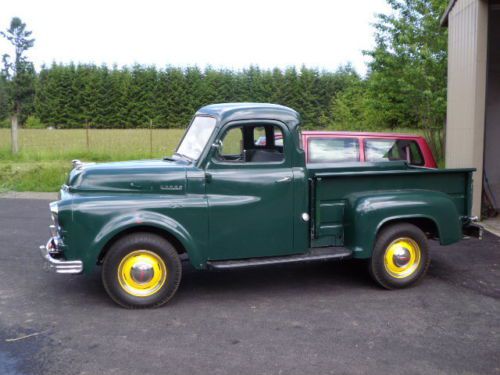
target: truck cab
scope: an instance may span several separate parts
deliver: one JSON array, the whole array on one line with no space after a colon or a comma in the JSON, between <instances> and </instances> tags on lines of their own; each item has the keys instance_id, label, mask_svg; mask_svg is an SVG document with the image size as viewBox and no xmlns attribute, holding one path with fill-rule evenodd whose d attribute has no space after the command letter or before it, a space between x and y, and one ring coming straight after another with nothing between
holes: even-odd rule
<instances>
[{"instance_id":1,"label":"truck cab","mask_svg":"<svg viewBox=\"0 0 500 375\"><path fill-rule=\"evenodd\" d=\"M209 227L209 260L262 257L267 254L284 255L302 252L308 247L307 235L308 223L301 218L307 211L307 176L305 168L304 152L301 148L298 133L300 119L297 113L279 106L263 105L257 110L247 110L246 114L220 121L220 126L215 131L206 155L201 160L200 167L205 173L205 190L207 199ZM220 107L212 106L201 111L223 119L231 115L231 111L225 106ZM258 146L256 142L264 134L268 141L265 146ZM283 141L281 146L274 143L277 134L281 134ZM237 112L241 112L241 107L237 106Z\"/></svg>"},{"instance_id":2,"label":"truck cab","mask_svg":"<svg viewBox=\"0 0 500 375\"><path fill-rule=\"evenodd\" d=\"M48 268L59 273L90 273L97 266L101 266L103 285L112 299L123 307L152 307L164 304L175 294L182 275L181 258L187 259L196 269L224 269L283 263L349 258L368 259L370 273L381 286L390 289L413 285L422 279L430 262L427 241L435 238L444 246L458 241L465 235L479 236L480 230L470 217L472 169L442 170L413 167L404 162L315 164L307 166L300 133L300 116L295 110L280 105L253 103L233 103L205 106L197 112L174 154L161 160L153 160L97 164L91 165L76 161L58 201L51 204L53 218L52 235L47 244L40 248Z\"/></svg>"}]
</instances>

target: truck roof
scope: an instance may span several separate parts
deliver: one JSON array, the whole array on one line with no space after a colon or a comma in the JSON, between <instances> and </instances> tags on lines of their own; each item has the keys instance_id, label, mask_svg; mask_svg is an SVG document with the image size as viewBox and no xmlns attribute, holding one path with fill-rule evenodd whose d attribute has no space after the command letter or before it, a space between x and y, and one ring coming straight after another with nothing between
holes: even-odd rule
<instances>
[{"instance_id":1,"label":"truck roof","mask_svg":"<svg viewBox=\"0 0 500 375\"><path fill-rule=\"evenodd\" d=\"M276 120L286 123L291 127L297 126L300 122L300 116L298 112L288 107L280 105L265 103L248 103L226 103L214 104L203 107L195 114L198 115L207 115L215 117L222 123L235 120L259 119Z\"/></svg>"}]
</instances>

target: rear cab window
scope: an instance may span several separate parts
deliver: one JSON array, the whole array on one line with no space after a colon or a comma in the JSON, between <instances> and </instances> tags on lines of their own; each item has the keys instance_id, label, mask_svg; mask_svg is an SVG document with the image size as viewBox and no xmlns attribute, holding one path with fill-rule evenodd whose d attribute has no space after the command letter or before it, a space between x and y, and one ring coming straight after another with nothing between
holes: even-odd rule
<instances>
[{"instance_id":1,"label":"rear cab window","mask_svg":"<svg viewBox=\"0 0 500 375\"><path fill-rule=\"evenodd\" d=\"M255 127L254 130L254 142L255 146L266 146L267 142L267 138L266 134L265 127L261 126L263 127ZM283 147L283 135L281 129L277 127L275 127L274 132L274 145L276 146Z\"/></svg>"},{"instance_id":2,"label":"rear cab window","mask_svg":"<svg viewBox=\"0 0 500 375\"><path fill-rule=\"evenodd\" d=\"M325 137L321 138L308 138L308 163L351 162L355 162L360 160L359 142L357 138L348 138L340 137L336 138L330 137Z\"/></svg>"},{"instance_id":3,"label":"rear cab window","mask_svg":"<svg viewBox=\"0 0 500 375\"><path fill-rule=\"evenodd\" d=\"M420 150L420 148L416 141L404 139L365 139L364 142L365 160L369 162L391 161L402 160L406 161L410 164L420 166L424 166L424 159Z\"/></svg>"},{"instance_id":4,"label":"rear cab window","mask_svg":"<svg viewBox=\"0 0 500 375\"><path fill-rule=\"evenodd\" d=\"M221 146L216 156L216 160L220 162L257 163L282 163L285 159L283 140L283 134L282 130L278 125L266 124L264 125L254 125L256 126L246 125L234 126L227 129L221 137Z\"/></svg>"}]
</instances>

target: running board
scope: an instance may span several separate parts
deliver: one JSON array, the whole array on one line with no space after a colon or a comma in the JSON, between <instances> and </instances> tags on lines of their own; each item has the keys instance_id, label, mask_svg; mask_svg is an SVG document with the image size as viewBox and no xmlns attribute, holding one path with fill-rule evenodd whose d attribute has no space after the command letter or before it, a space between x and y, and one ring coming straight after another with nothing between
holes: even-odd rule
<instances>
[{"instance_id":1,"label":"running board","mask_svg":"<svg viewBox=\"0 0 500 375\"><path fill-rule=\"evenodd\" d=\"M207 264L208 268L217 269L229 269L269 265L291 263L302 262L319 261L348 258L352 255L353 252L343 247L322 247L320 248L312 248L307 253L285 256L251 258L234 260L208 261Z\"/></svg>"}]
</instances>

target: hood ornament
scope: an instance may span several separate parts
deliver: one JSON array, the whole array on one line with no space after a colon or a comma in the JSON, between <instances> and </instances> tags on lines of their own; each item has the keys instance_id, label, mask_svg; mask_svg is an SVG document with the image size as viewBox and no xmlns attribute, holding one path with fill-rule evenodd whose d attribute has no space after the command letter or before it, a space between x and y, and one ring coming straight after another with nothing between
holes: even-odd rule
<instances>
[{"instance_id":1,"label":"hood ornament","mask_svg":"<svg viewBox=\"0 0 500 375\"><path fill-rule=\"evenodd\" d=\"M75 160L72 160L72 164L73 168L79 170L86 166L95 164L94 162L88 163L81 162L81 161L77 159L73 159Z\"/></svg>"}]
</instances>

